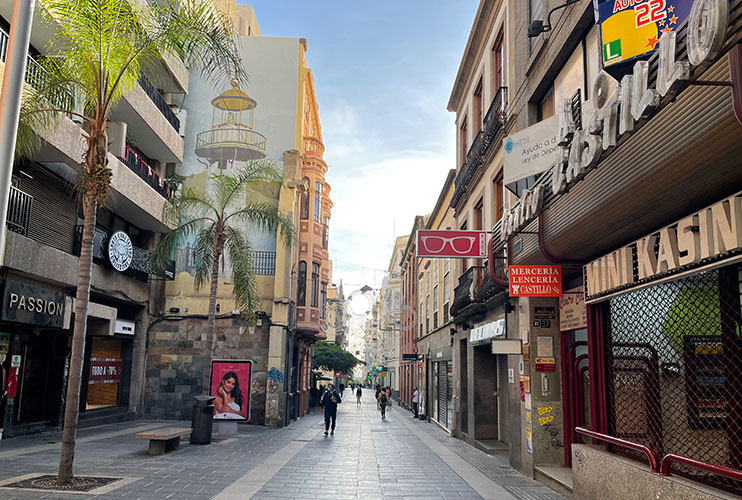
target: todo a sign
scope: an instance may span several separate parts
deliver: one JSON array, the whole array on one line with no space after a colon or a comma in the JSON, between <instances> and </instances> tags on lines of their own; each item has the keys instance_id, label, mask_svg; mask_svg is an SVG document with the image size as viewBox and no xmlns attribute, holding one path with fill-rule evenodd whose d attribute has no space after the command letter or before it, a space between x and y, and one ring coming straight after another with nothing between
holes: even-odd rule
<instances>
[{"instance_id":1,"label":"todo a sign","mask_svg":"<svg viewBox=\"0 0 742 500\"><path fill-rule=\"evenodd\" d=\"M418 257L433 258L487 258L486 231L457 231L435 230L418 230L417 234L416 249Z\"/></svg>"},{"instance_id":2,"label":"todo a sign","mask_svg":"<svg viewBox=\"0 0 742 500\"><path fill-rule=\"evenodd\" d=\"M122 362L121 358L115 357L91 357L90 362L90 371L88 385L120 383L121 373Z\"/></svg>"},{"instance_id":3,"label":"todo a sign","mask_svg":"<svg viewBox=\"0 0 742 500\"><path fill-rule=\"evenodd\" d=\"M537 265L533 266L509 266L509 280L510 296L537 297L560 297L562 293L561 267L550 265Z\"/></svg>"}]
</instances>

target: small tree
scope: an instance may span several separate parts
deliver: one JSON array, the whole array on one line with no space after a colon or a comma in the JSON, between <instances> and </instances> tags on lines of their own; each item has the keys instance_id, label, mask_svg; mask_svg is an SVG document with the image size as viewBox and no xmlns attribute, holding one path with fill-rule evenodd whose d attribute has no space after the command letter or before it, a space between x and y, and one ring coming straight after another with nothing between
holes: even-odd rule
<instances>
[{"instance_id":1,"label":"small tree","mask_svg":"<svg viewBox=\"0 0 742 500\"><path fill-rule=\"evenodd\" d=\"M276 206L270 203L245 200L246 187L267 183L281 183L282 175L269 161L260 160L248 163L244 170L239 170L232 175L213 175L206 194L192 187L183 189L165 205L163 220L176 228L163 236L153 254L153 261L156 267L163 267L169 260L175 246L194 240L194 252L196 260L195 287L199 290L208 280L210 287L208 317L208 327L210 338L209 357L213 359L216 335L215 330L216 302L220 262L226 250L231 264L231 275L236 303L244 320L249 320L260 305L261 298L256 286L250 242L243 229L247 223L264 230L278 231L285 245L289 248L297 238L293 222ZM208 377L210 362L204 371Z\"/></svg>"},{"instance_id":2,"label":"small tree","mask_svg":"<svg viewBox=\"0 0 742 500\"><path fill-rule=\"evenodd\" d=\"M314 351L312 359L312 366L339 373L349 374L357 364L366 364L333 342L320 341L314 344Z\"/></svg>"},{"instance_id":3,"label":"small tree","mask_svg":"<svg viewBox=\"0 0 742 500\"><path fill-rule=\"evenodd\" d=\"M17 151L29 155L40 143L38 133L52 128L61 116L75 116L85 123L87 147L78 182L84 220L77 281L75 317L58 478L59 484L68 484L72 478L92 266L93 247L97 210L107 199L112 173L107 164L107 146L106 127L112 110L121 98L136 85L144 69L160 66L163 55L177 57L187 62L191 69L210 79L230 77L246 80L235 41L235 32L229 17L215 8L211 2L199 0L181 0L162 7L150 1L149 11L132 6L142 4L128 0L40 0L41 15L53 26L55 33L47 48L47 56L39 61L44 69L43 76L25 89L17 138Z\"/></svg>"}]
</instances>

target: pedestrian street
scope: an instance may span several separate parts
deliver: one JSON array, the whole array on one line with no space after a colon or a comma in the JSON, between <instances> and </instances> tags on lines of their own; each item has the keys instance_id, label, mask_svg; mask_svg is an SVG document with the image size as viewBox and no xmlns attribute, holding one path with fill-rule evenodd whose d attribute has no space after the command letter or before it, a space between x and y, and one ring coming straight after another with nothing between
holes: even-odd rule
<instances>
[{"instance_id":1,"label":"pedestrian street","mask_svg":"<svg viewBox=\"0 0 742 500\"><path fill-rule=\"evenodd\" d=\"M564 499L547 487L523 476L508 465L506 455L487 455L453 438L434 424L413 419L410 412L394 404L382 422L371 392L366 390L360 407L348 390L339 406L335 435L325 437L323 416L316 408L307 416L285 428L273 429L260 426L241 425L237 437L215 438L210 446L189 445L186 437L179 448L160 456L147 456L146 443L135 439L136 432L170 426L187 427L187 422L139 421L80 430L75 468L75 474L124 478L114 487L98 495L7 489L0 489L2 499L53 499L78 500L95 498L139 500L172 499L328 499L391 499L414 498L439 499ZM0 448L0 483L29 474L55 473L58 460L59 434L39 434L6 442Z\"/></svg>"}]
</instances>

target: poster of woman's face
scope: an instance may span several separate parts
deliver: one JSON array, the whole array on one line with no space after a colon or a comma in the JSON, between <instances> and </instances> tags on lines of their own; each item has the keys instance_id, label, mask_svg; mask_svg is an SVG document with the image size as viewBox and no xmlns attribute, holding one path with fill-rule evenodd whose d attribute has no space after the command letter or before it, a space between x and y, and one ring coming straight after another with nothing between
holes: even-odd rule
<instances>
[{"instance_id":1,"label":"poster of woman's face","mask_svg":"<svg viewBox=\"0 0 742 500\"><path fill-rule=\"evenodd\" d=\"M214 419L249 420L249 409L252 361L246 360L213 360L212 365L210 394L216 398L213 402L215 409Z\"/></svg>"}]
</instances>

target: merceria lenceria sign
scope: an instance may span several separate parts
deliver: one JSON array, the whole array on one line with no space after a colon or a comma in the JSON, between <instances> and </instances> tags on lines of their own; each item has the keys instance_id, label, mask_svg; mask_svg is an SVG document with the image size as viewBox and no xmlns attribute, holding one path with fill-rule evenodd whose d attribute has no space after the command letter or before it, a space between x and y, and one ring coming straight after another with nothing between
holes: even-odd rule
<instances>
[{"instance_id":1,"label":"merceria lenceria sign","mask_svg":"<svg viewBox=\"0 0 742 500\"><path fill-rule=\"evenodd\" d=\"M595 260L584 267L588 299L641 282L645 282L682 269L696 266L704 260L713 259L718 260L727 256L731 252L742 249L742 192L732 196L645 237L633 243Z\"/></svg>"},{"instance_id":2,"label":"merceria lenceria sign","mask_svg":"<svg viewBox=\"0 0 742 500\"><path fill-rule=\"evenodd\" d=\"M634 132L651 116L661 108L661 101L667 102L689 84L691 66L696 67L712 63L717 59L724 43L729 21L729 9L728 0L695 0L688 19L687 36L687 61L675 61L677 36L675 31L665 33L661 36L657 70L656 89L649 88L649 63L645 61L635 62L632 74L624 76L619 85L610 92L610 76L603 71L598 75L593 85L593 98L594 113L582 128L577 128L569 103L560 103L559 126L558 134L560 153L551 169L552 193L558 196L584 177L587 171L597 166L603 156L615 148L620 137ZM536 218L543 208L544 184L539 182L532 190L525 190L519 202L503 216L500 225L500 240L504 242L513 234L521 230Z\"/></svg>"}]
</instances>

